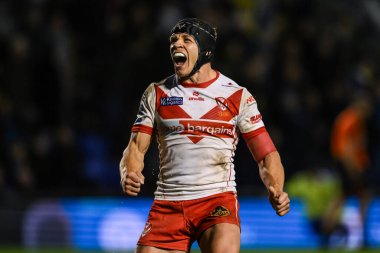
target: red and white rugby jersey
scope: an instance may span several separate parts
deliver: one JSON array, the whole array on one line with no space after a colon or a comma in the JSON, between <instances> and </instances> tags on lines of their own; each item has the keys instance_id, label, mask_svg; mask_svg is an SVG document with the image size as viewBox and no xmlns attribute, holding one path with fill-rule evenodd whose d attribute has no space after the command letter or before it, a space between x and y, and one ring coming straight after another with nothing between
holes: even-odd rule
<instances>
[{"instance_id":1,"label":"red and white rugby jersey","mask_svg":"<svg viewBox=\"0 0 380 253\"><path fill-rule=\"evenodd\" d=\"M139 110L132 131L152 134L156 132L159 145L160 161L160 170L155 195L155 199L180 200L194 199L228 191L235 191L235 173L233 160L238 139L239 131L243 134L244 138L252 138L265 130L261 115L257 108L257 104L253 96L245 88L238 85L232 80L218 72L216 78L207 82L199 84L178 83L175 76L170 77L159 83L152 83L146 90L142 97Z\"/></svg>"}]
</instances>

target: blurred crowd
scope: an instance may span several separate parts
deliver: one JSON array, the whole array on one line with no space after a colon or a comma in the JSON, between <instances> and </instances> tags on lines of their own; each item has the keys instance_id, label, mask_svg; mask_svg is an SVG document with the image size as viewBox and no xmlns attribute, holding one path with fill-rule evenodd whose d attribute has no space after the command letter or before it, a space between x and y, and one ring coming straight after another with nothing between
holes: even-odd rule
<instances>
[{"instance_id":1,"label":"blurred crowd","mask_svg":"<svg viewBox=\"0 0 380 253\"><path fill-rule=\"evenodd\" d=\"M207 20L217 28L218 37L214 67L250 90L255 96L264 120L282 156L288 179L305 169L333 167L330 149L331 129L335 118L350 102L355 94L366 94L373 108L368 121L368 151L370 162L369 170L378 176L380 168L380 14L380 2L373 0L339 0L335 1L315 0L254 0L194 0L190 1L106 0L81 1L69 0L0 0L0 194L120 194L118 165L123 150L127 144L141 95L150 82L159 81L172 74L168 39L171 27L182 17L197 17ZM237 182L242 194L254 194L263 189L251 157L245 146L244 141L240 141L236 158ZM151 194L155 186L158 162L157 150L154 144L147 157L145 194Z\"/></svg>"}]
</instances>

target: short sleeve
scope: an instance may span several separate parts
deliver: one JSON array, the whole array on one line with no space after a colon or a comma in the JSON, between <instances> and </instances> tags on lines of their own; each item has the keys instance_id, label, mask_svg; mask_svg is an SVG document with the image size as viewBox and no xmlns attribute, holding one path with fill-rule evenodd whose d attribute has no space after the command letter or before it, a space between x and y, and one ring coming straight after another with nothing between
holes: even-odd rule
<instances>
[{"instance_id":1,"label":"short sleeve","mask_svg":"<svg viewBox=\"0 0 380 253\"><path fill-rule=\"evenodd\" d=\"M146 133L152 135L153 133L154 124L155 118L155 95L156 97L155 90L153 82L145 91L142 96L139 107L136 120L135 121L132 128L132 132L141 132Z\"/></svg>"},{"instance_id":2,"label":"short sleeve","mask_svg":"<svg viewBox=\"0 0 380 253\"><path fill-rule=\"evenodd\" d=\"M256 135L260 133L264 128L264 124L255 99L251 93L244 87L240 108L240 113L238 117L238 127L244 138L248 137L255 137L251 135Z\"/></svg>"}]
</instances>

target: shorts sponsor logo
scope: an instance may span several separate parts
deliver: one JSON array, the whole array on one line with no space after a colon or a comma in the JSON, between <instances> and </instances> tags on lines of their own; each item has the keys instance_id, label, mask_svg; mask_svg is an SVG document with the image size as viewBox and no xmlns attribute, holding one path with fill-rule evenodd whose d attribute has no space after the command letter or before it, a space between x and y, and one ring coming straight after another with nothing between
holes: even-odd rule
<instances>
[{"instance_id":1,"label":"shorts sponsor logo","mask_svg":"<svg viewBox=\"0 0 380 253\"><path fill-rule=\"evenodd\" d=\"M181 105L183 105L183 97L178 97L172 96L174 97L166 97L160 98L160 105L163 106Z\"/></svg>"},{"instance_id":2,"label":"shorts sponsor logo","mask_svg":"<svg viewBox=\"0 0 380 253\"><path fill-rule=\"evenodd\" d=\"M145 223L144 229L141 235L141 237L143 237L147 235L152 229L152 226L150 222L146 222L146 225Z\"/></svg>"},{"instance_id":3,"label":"shorts sponsor logo","mask_svg":"<svg viewBox=\"0 0 380 253\"><path fill-rule=\"evenodd\" d=\"M226 207L222 206L217 206L210 214L210 216L219 217L225 216L229 216L231 214L229 210Z\"/></svg>"}]
</instances>

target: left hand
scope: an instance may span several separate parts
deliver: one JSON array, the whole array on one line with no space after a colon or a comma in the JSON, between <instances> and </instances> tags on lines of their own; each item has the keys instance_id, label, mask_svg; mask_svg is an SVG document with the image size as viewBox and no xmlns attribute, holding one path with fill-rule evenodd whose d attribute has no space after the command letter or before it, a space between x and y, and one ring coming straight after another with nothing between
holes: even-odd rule
<instances>
[{"instance_id":1,"label":"left hand","mask_svg":"<svg viewBox=\"0 0 380 253\"><path fill-rule=\"evenodd\" d=\"M273 208L279 216L283 216L289 212L290 210L290 200L287 193L282 191L278 191L272 186L270 186L269 189L269 200Z\"/></svg>"}]
</instances>

